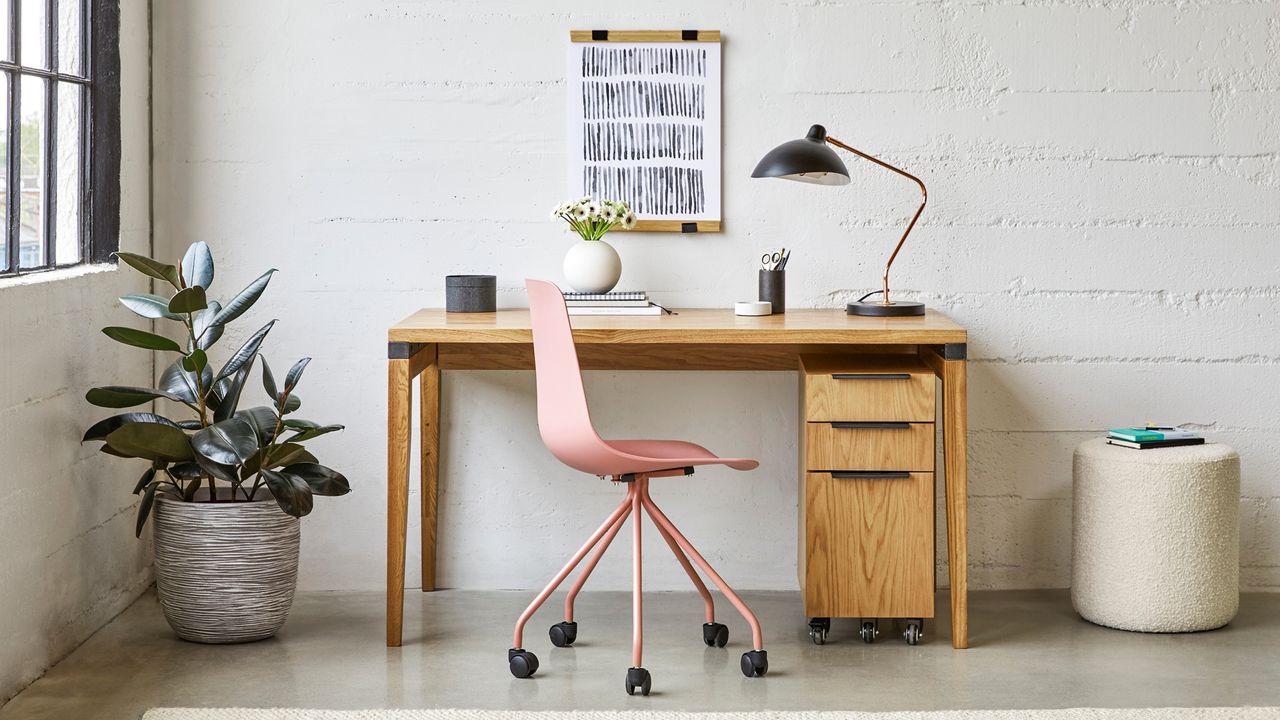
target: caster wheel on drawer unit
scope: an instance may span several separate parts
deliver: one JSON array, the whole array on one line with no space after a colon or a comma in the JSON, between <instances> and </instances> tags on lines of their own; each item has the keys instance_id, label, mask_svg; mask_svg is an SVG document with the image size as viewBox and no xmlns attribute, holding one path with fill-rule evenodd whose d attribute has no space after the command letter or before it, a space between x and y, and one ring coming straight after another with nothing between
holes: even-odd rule
<instances>
[{"instance_id":1,"label":"caster wheel on drawer unit","mask_svg":"<svg viewBox=\"0 0 1280 720\"><path fill-rule=\"evenodd\" d=\"M728 641L728 630L725 625L713 622L711 623L705 623L702 627L704 644L708 647L716 647L721 648L725 647Z\"/></svg>"},{"instance_id":2,"label":"caster wheel on drawer unit","mask_svg":"<svg viewBox=\"0 0 1280 720\"><path fill-rule=\"evenodd\" d=\"M918 644L923 636L923 621L917 620L907 621L905 630L903 632L903 637L907 644L913 646Z\"/></svg>"},{"instance_id":3,"label":"caster wheel on drawer unit","mask_svg":"<svg viewBox=\"0 0 1280 720\"><path fill-rule=\"evenodd\" d=\"M527 678L532 677L539 667L538 659L534 654L525 650L516 648L509 649L509 668L513 676L517 678Z\"/></svg>"},{"instance_id":4,"label":"caster wheel on drawer unit","mask_svg":"<svg viewBox=\"0 0 1280 720\"><path fill-rule=\"evenodd\" d=\"M878 621L874 620L866 620L862 622L859 632L859 636L866 644L874 643L879 633L878 625Z\"/></svg>"},{"instance_id":5,"label":"caster wheel on drawer unit","mask_svg":"<svg viewBox=\"0 0 1280 720\"><path fill-rule=\"evenodd\" d=\"M625 688L628 695L635 695L638 691L640 695L645 696L649 695L651 688L651 676L648 670L641 667L634 667L628 669L625 682Z\"/></svg>"},{"instance_id":6,"label":"caster wheel on drawer unit","mask_svg":"<svg viewBox=\"0 0 1280 720\"><path fill-rule=\"evenodd\" d=\"M754 650L743 653L741 657L740 666L745 677L762 677L767 673L768 669L767 651L763 650Z\"/></svg>"},{"instance_id":7,"label":"caster wheel on drawer unit","mask_svg":"<svg viewBox=\"0 0 1280 720\"><path fill-rule=\"evenodd\" d=\"M549 637L553 645L557 647L569 647L576 641L577 623L565 621L554 625L549 630Z\"/></svg>"},{"instance_id":8,"label":"caster wheel on drawer unit","mask_svg":"<svg viewBox=\"0 0 1280 720\"><path fill-rule=\"evenodd\" d=\"M809 623L809 635L812 641L816 645L821 645L825 644L830 628L831 624L830 618L812 618Z\"/></svg>"}]
</instances>

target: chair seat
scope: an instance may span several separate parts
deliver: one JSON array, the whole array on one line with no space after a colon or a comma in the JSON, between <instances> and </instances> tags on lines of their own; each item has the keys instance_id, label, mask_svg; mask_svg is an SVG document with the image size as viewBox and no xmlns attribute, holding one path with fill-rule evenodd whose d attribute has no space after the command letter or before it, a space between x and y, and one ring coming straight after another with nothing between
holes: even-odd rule
<instances>
[{"instance_id":1,"label":"chair seat","mask_svg":"<svg viewBox=\"0 0 1280 720\"><path fill-rule=\"evenodd\" d=\"M759 463L753 459L733 458L720 458L702 446L690 442L674 440L605 440L606 445L619 452L627 455L640 466L631 465L620 472L643 472L687 466L721 464L737 470L745 471L757 468Z\"/></svg>"}]
</instances>

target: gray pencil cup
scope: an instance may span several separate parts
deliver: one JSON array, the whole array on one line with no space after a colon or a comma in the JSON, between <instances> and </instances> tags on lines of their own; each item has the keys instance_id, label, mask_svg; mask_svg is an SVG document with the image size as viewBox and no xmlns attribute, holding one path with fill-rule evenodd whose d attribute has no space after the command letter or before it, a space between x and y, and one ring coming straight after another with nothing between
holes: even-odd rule
<instances>
[{"instance_id":1,"label":"gray pencil cup","mask_svg":"<svg viewBox=\"0 0 1280 720\"><path fill-rule=\"evenodd\" d=\"M785 271L779 270L770 270L760 269L758 277L758 300L770 302L772 306L772 314L785 314Z\"/></svg>"},{"instance_id":2,"label":"gray pencil cup","mask_svg":"<svg viewBox=\"0 0 1280 720\"><path fill-rule=\"evenodd\" d=\"M448 275L446 279L446 311L454 313L496 312L496 275Z\"/></svg>"}]
</instances>

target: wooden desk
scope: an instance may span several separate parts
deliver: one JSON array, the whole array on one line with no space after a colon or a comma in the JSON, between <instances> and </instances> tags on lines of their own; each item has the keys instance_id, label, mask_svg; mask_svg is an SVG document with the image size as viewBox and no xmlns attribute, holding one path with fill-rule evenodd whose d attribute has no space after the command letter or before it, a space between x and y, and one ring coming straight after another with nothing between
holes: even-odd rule
<instances>
[{"instance_id":1,"label":"wooden desk","mask_svg":"<svg viewBox=\"0 0 1280 720\"><path fill-rule=\"evenodd\" d=\"M786 314L761 317L737 317L729 310L693 308L672 316L575 316L572 321L582 369L643 370L796 371L801 353L917 353L942 380L944 464L953 647L967 648L967 463L966 330L942 314L930 309L924 317L903 318L850 317L841 310L790 310ZM440 444L440 372L451 369L533 369L532 337L528 310L517 309L475 314L449 314L437 309L423 309L390 328L388 336L388 497L387 646L401 645L411 443L413 378L419 378L420 392L422 590L434 591Z\"/></svg>"}]
</instances>

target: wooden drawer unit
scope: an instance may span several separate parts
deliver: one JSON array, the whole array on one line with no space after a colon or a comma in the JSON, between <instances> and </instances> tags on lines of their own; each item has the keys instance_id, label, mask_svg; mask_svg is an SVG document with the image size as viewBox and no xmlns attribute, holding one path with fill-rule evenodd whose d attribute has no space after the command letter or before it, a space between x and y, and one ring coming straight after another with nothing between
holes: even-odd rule
<instances>
[{"instance_id":1,"label":"wooden drawer unit","mask_svg":"<svg viewBox=\"0 0 1280 720\"><path fill-rule=\"evenodd\" d=\"M818 471L854 468L860 470L933 472L935 463L934 425L930 423L868 422L806 422L805 426L806 438L806 471Z\"/></svg>"},{"instance_id":2,"label":"wooden drawer unit","mask_svg":"<svg viewBox=\"0 0 1280 720\"><path fill-rule=\"evenodd\" d=\"M801 478L799 579L804 595L805 612L813 618L922 619L933 617L935 582L935 374L914 355L884 356L804 356L800 359L802 419L800 465Z\"/></svg>"},{"instance_id":3,"label":"wooden drawer unit","mask_svg":"<svg viewBox=\"0 0 1280 720\"><path fill-rule=\"evenodd\" d=\"M922 422L931 423L935 421L935 374L913 356L904 356L904 360L895 360L889 357L873 357L863 360L826 356L802 356L801 364L806 421Z\"/></svg>"},{"instance_id":4,"label":"wooden drawer unit","mask_svg":"<svg viewBox=\"0 0 1280 720\"><path fill-rule=\"evenodd\" d=\"M816 617L893 618L930 618L934 612L934 485L932 473L855 472L807 472L802 504L806 530L803 542L807 554L803 582L806 614Z\"/></svg>"}]
</instances>

